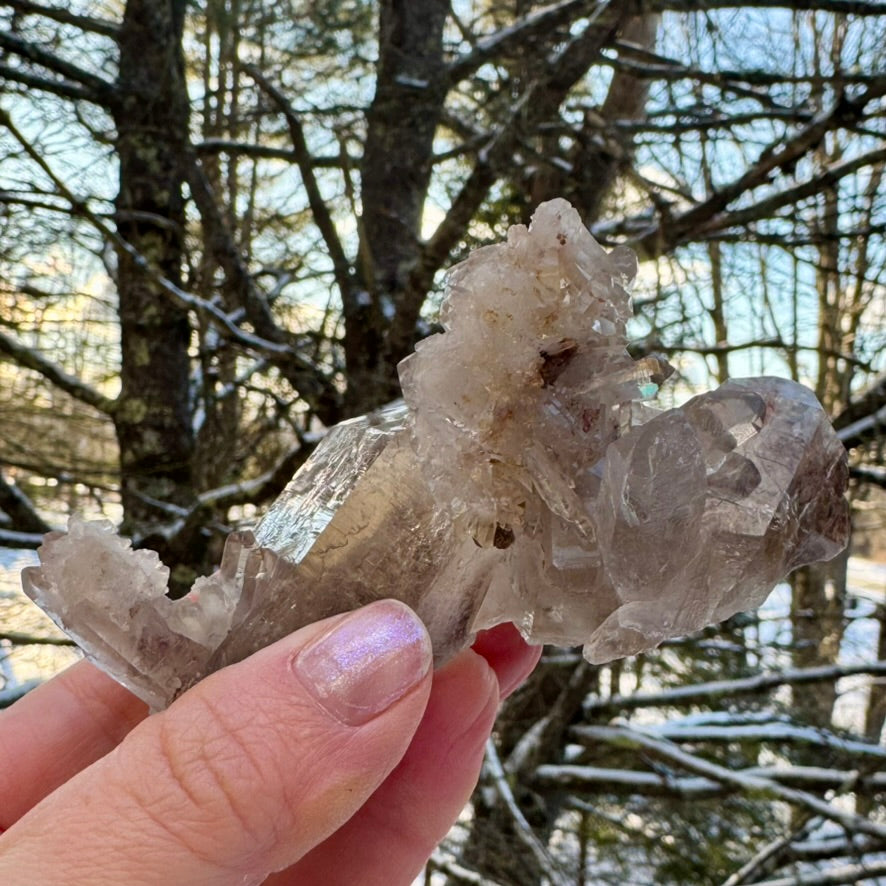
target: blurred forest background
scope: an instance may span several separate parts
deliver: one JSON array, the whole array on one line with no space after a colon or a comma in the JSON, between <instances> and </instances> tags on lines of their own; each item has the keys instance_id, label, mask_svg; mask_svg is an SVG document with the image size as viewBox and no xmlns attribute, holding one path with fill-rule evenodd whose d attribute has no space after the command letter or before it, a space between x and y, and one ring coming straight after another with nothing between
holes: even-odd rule
<instances>
[{"instance_id":1,"label":"blurred forest background","mask_svg":"<svg viewBox=\"0 0 886 886\"><path fill-rule=\"evenodd\" d=\"M259 515L332 424L398 397L396 365L432 327L447 268L555 195L571 199L601 243L631 245L642 259L633 332L636 353L663 352L677 368L665 405L732 376L766 373L794 377L815 389L850 452L854 533L852 557L798 573L759 610L650 654L600 668L563 649L550 651L528 685L505 705L472 806L428 865L428 884L821 884L886 882L886 589L886 187L886 3L875 0L705 0L559 0L275 0L0 0L0 570L0 705L9 704L31 685L16 669L17 655L49 646L71 654L51 630L25 621L14 585L44 533L74 512L113 519L136 544L159 550L179 590L214 566L226 531Z\"/></svg>"}]
</instances>

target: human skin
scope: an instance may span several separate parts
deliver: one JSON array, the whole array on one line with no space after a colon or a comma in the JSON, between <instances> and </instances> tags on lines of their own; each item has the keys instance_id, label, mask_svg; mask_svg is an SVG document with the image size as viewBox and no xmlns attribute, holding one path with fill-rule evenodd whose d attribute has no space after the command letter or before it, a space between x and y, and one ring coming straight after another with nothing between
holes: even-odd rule
<instances>
[{"instance_id":1,"label":"human skin","mask_svg":"<svg viewBox=\"0 0 886 886\"><path fill-rule=\"evenodd\" d=\"M403 604L385 601L311 625L197 684L165 711L149 717L143 703L87 662L81 662L29 694L0 715L0 841L0 881L7 886L64 884L68 886L174 883L230 886L246 884L410 884L470 797L500 701L528 675L538 660L540 648L527 646L510 624L482 633L473 646L436 673L430 669L430 642L418 618Z\"/></svg>"}]
</instances>

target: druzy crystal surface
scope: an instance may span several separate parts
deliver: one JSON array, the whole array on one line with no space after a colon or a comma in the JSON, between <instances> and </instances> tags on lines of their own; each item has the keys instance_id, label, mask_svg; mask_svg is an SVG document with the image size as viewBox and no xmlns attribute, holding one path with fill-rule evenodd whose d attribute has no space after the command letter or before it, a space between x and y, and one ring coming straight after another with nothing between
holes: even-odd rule
<instances>
[{"instance_id":1,"label":"druzy crystal surface","mask_svg":"<svg viewBox=\"0 0 886 886\"><path fill-rule=\"evenodd\" d=\"M405 401L334 427L254 530L231 534L218 572L197 581L187 597L174 602L165 595L168 571L151 551L133 551L109 524L71 520L68 532L46 536L39 566L25 571L24 588L102 667L158 709L208 673L244 657L307 623L387 596L412 605L428 626L439 663L466 645L477 630L512 620L529 641L583 646L586 658L599 663L632 654L760 604L775 584L798 565L833 557L847 544L846 456L816 399L805 387L779 378L737 379L666 412L645 403L671 372L666 362L654 356L635 361L625 348L636 259L628 249L603 250L565 200L539 206L530 227L511 227L506 243L479 249L452 272L441 316L444 332L425 340L399 367Z\"/></svg>"}]
</instances>

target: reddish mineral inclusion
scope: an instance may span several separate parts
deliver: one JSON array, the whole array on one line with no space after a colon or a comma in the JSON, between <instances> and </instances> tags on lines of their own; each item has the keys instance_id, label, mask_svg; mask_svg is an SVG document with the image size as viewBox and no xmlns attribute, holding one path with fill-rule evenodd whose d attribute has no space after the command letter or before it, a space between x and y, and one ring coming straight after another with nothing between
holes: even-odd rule
<instances>
[{"instance_id":1,"label":"reddish mineral inclusion","mask_svg":"<svg viewBox=\"0 0 886 886\"><path fill-rule=\"evenodd\" d=\"M665 361L650 356L636 362L625 349L636 258L627 248L604 251L565 200L540 205L530 227L511 227L506 243L480 249L452 271L441 316L444 332L425 340L400 366L405 402L333 427L255 529L230 536L220 568L177 602L165 597L168 571L151 551L133 552L109 525L72 520L68 533L49 534L40 552L42 564L24 572L25 591L102 667L158 709L209 672L238 660L309 622L389 596L413 606L429 628L438 665L468 643L476 631L511 621L529 641L582 646L589 661L602 662L638 652L760 604L790 569L834 556L847 544L846 453L810 390L780 378L738 379L662 413L644 403L670 373Z\"/></svg>"}]
</instances>

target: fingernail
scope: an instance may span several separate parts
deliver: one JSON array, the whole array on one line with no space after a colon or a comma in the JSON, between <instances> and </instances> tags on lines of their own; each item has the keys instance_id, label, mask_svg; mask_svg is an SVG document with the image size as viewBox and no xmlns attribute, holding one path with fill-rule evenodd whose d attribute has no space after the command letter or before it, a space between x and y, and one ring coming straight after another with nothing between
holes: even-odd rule
<instances>
[{"instance_id":1,"label":"fingernail","mask_svg":"<svg viewBox=\"0 0 886 886\"><path fill-rule=\"evenodd\" d=\"M398 601L384 600L370 605L349 615L298 653L293 660L293 670L322 708L345 725L358 726L382 713L424 678L431 666L432 652L426 629L412 610Z\"/></svg>"}]
</instances>

